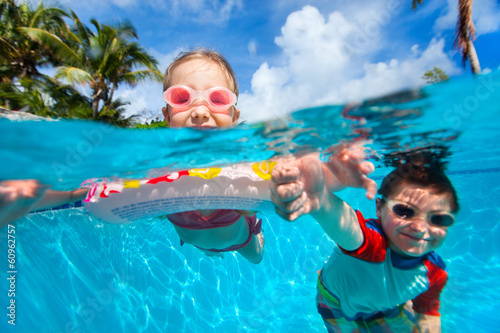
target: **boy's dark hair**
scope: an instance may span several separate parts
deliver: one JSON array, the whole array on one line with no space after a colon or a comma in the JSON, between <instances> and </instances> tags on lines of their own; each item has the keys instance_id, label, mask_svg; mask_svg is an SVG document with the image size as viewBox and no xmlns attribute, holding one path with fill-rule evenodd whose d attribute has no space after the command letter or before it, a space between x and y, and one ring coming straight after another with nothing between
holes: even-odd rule
<instances>
[{"instance_id":1,"label":"boy's dark hair","mask_svg":"<svg viewBox=\"0 0 500 333\"><path fill-rule=\"evenodd\" d=\"M405 155L405 159L401 160L398 166L384 178L378 192L381 195L386 198L390 197L398 186L406 183L418 185L435 190L439 194L448 193L451 197L451 211L456 214L459 209L458 197L455 189L450 180L446 175L444 171L446 163L442 162L438 159L433 159L429 162L426 161L428 156L423 156L420 151L418 157Z\"/></svg>"}]
</instances>

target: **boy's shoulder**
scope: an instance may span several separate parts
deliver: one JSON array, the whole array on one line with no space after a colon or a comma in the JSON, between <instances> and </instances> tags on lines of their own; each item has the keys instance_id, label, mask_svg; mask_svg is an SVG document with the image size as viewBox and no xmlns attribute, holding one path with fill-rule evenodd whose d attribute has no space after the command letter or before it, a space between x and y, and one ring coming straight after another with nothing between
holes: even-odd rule
<instances>
[{"instance_id":1,"label":"boy's shoulder","mask_svg":"<svg viewBox=\"0 0 500 333\"><path fill-rule=\"evenodd\" d=\"M356 210L356 215L360 224L363 224L368 228L376 231L383 236L385 236L380 220L380 219L373 218L369 218L365 219L362 213L358 210Z\"/></svg>"},{"instance_id":2,"label":"boy's shoulder","mask_svg":"<svg viewBox=\"0 0 500 333\"><path fill-rule=\"evenodd\" d=\"M446 265L444 261L438 254L433 251L430 252L424 255L424 260L426 259L432 264L443 270L447 269L446 268Z\"/></svg>"}]
</instances>

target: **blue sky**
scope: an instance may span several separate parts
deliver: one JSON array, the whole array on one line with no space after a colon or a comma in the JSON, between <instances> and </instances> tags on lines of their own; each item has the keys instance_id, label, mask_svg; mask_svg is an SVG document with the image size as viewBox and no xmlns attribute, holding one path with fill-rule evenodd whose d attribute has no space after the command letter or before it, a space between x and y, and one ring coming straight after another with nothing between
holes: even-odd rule
<instances>
[{"instance_id":1,"label":"blue sky","mask_svg":"<svg viewBox=\"0 0 500 333\"><path fill-rule=\"evenodd\" d=\"M251 122L273 118L304 107L357 101L424 84L421 78L425 71L437 66L443 69L449 76L471 75L469 67L462 69L461 57L452 47L458 0L428 0L416 11L410 11L411 1L389 0L252 0L59 0L61 5L71 8L86 25L92 17L106 24L128 19L137 29L141 43L160 63L160 69L164 71L175 55L181 51L197 47L207 47L217 50L227 57L238 76L241 94L238 105L242 112L242 119ZM500 66L500 3L496 0L475 0L473 10L473 17L477 32L476 47L483 71L494 70ZM131 102L129 113L137 113L145 109L150 110L149 114L161 114L162 100L162 86L158 83L147 83L135 88L121 87L117 95Z\"/></svg>"}]
</instances>

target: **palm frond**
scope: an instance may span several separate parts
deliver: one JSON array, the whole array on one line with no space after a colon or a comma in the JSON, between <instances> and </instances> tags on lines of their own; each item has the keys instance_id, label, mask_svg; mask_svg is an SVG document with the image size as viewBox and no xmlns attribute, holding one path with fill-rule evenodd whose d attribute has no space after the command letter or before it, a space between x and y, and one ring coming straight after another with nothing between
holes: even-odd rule
<instances>
[{"instance_id":1,"label":"palm frond","mask_svg":"<svg viewBox=\"0 0 500 333\"><path fill-rule=\"evenodd\" d=\"M422 5L423 1L424 0L412 0L412 3L411 10L416 10L418 9L418 5Z\"/></svg>"},{"instance_id":2,"label":"palm frond","mask_svg":"<svg viewBox=\"0 0 500 333\"><path fill-rule=\"evenodd\" d=\"M82 85L86 84L90 84L94 82L94 80L91 74L84 70L76 67L66 66L61 66L57 68L56 74L56 78L63 78L67 80L74 85L78 84Z\"/></svg>"},{"instance_id":3,"label":"palm frond","mask_svg":"<svg viewBox=\"0 0 500 333\"><path fill-rule=\"evenodd\" d=\"M47 45L59 57L68 61L72 63L78 63L80 60L79 56L66 44L58 37L51 33L41 29L24 27L19 27L18 29L23 32L31 39L38 42L43 45Z\"/></svg>"},{"instance_id":4,"label":"palm frond","mask_svg":"<svg viewBox=\"0 0 500 333\"><path fill-rule=\"evenodd\" d=\"M151 70L147 69L149 70L139 70L131 72L126 73L122 75L122 79L129 84L133 85L138 83L139 82L148 80L152 80L158 82L162 82L163 80L163 75L160 71L156 70Z\"/></svg>"}]
</instances>

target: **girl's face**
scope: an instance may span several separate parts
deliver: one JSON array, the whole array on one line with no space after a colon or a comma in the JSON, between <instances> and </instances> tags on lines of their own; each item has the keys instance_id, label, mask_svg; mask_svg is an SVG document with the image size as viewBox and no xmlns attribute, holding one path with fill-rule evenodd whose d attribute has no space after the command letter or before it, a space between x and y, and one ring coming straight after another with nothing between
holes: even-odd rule
<instances>
[{"instance_id":1,"label":"girl's face","mask_svg":"<svg viewBox=\"0 0 500 333\"><path fill-rule=\"evenodd\" d=\"M433 193L431 189L425 188L412 184L400 184L394 193L388 200L394 200L414 207L420 212L415 217L405 219L397 216L394 212L389 209L388 204L380 201L377 202L377 215L381 220L382 227L388 239L391 250L405 257L418 257L434 250L442 245L447 235L447 231L448 227L437 226L429 222L428 217L434 213L451 212L450 195L446 193L442 194Z\"/></svg>"},{"instance_id":2,"label":"girl's face","mask_svg":"<svg viewBox=\"0 0 500 333\"><path fill-rule=\"evenodd\" d=\"M235 125L239 117L240 112L233 105L227 114L218 112L214 112L210 109L210 105L204 100L200 98L188 109L177 110L171 106L163 107L162 111L169 126L173 128L186 127L231 127ZM195 90L201 91L215 87L224 87L232 90L229 79L218 64L204 58L196 58L185 62L177 66L172 73L171 86L178 85L183 85Z\"/></svg>"}]
</instances>

